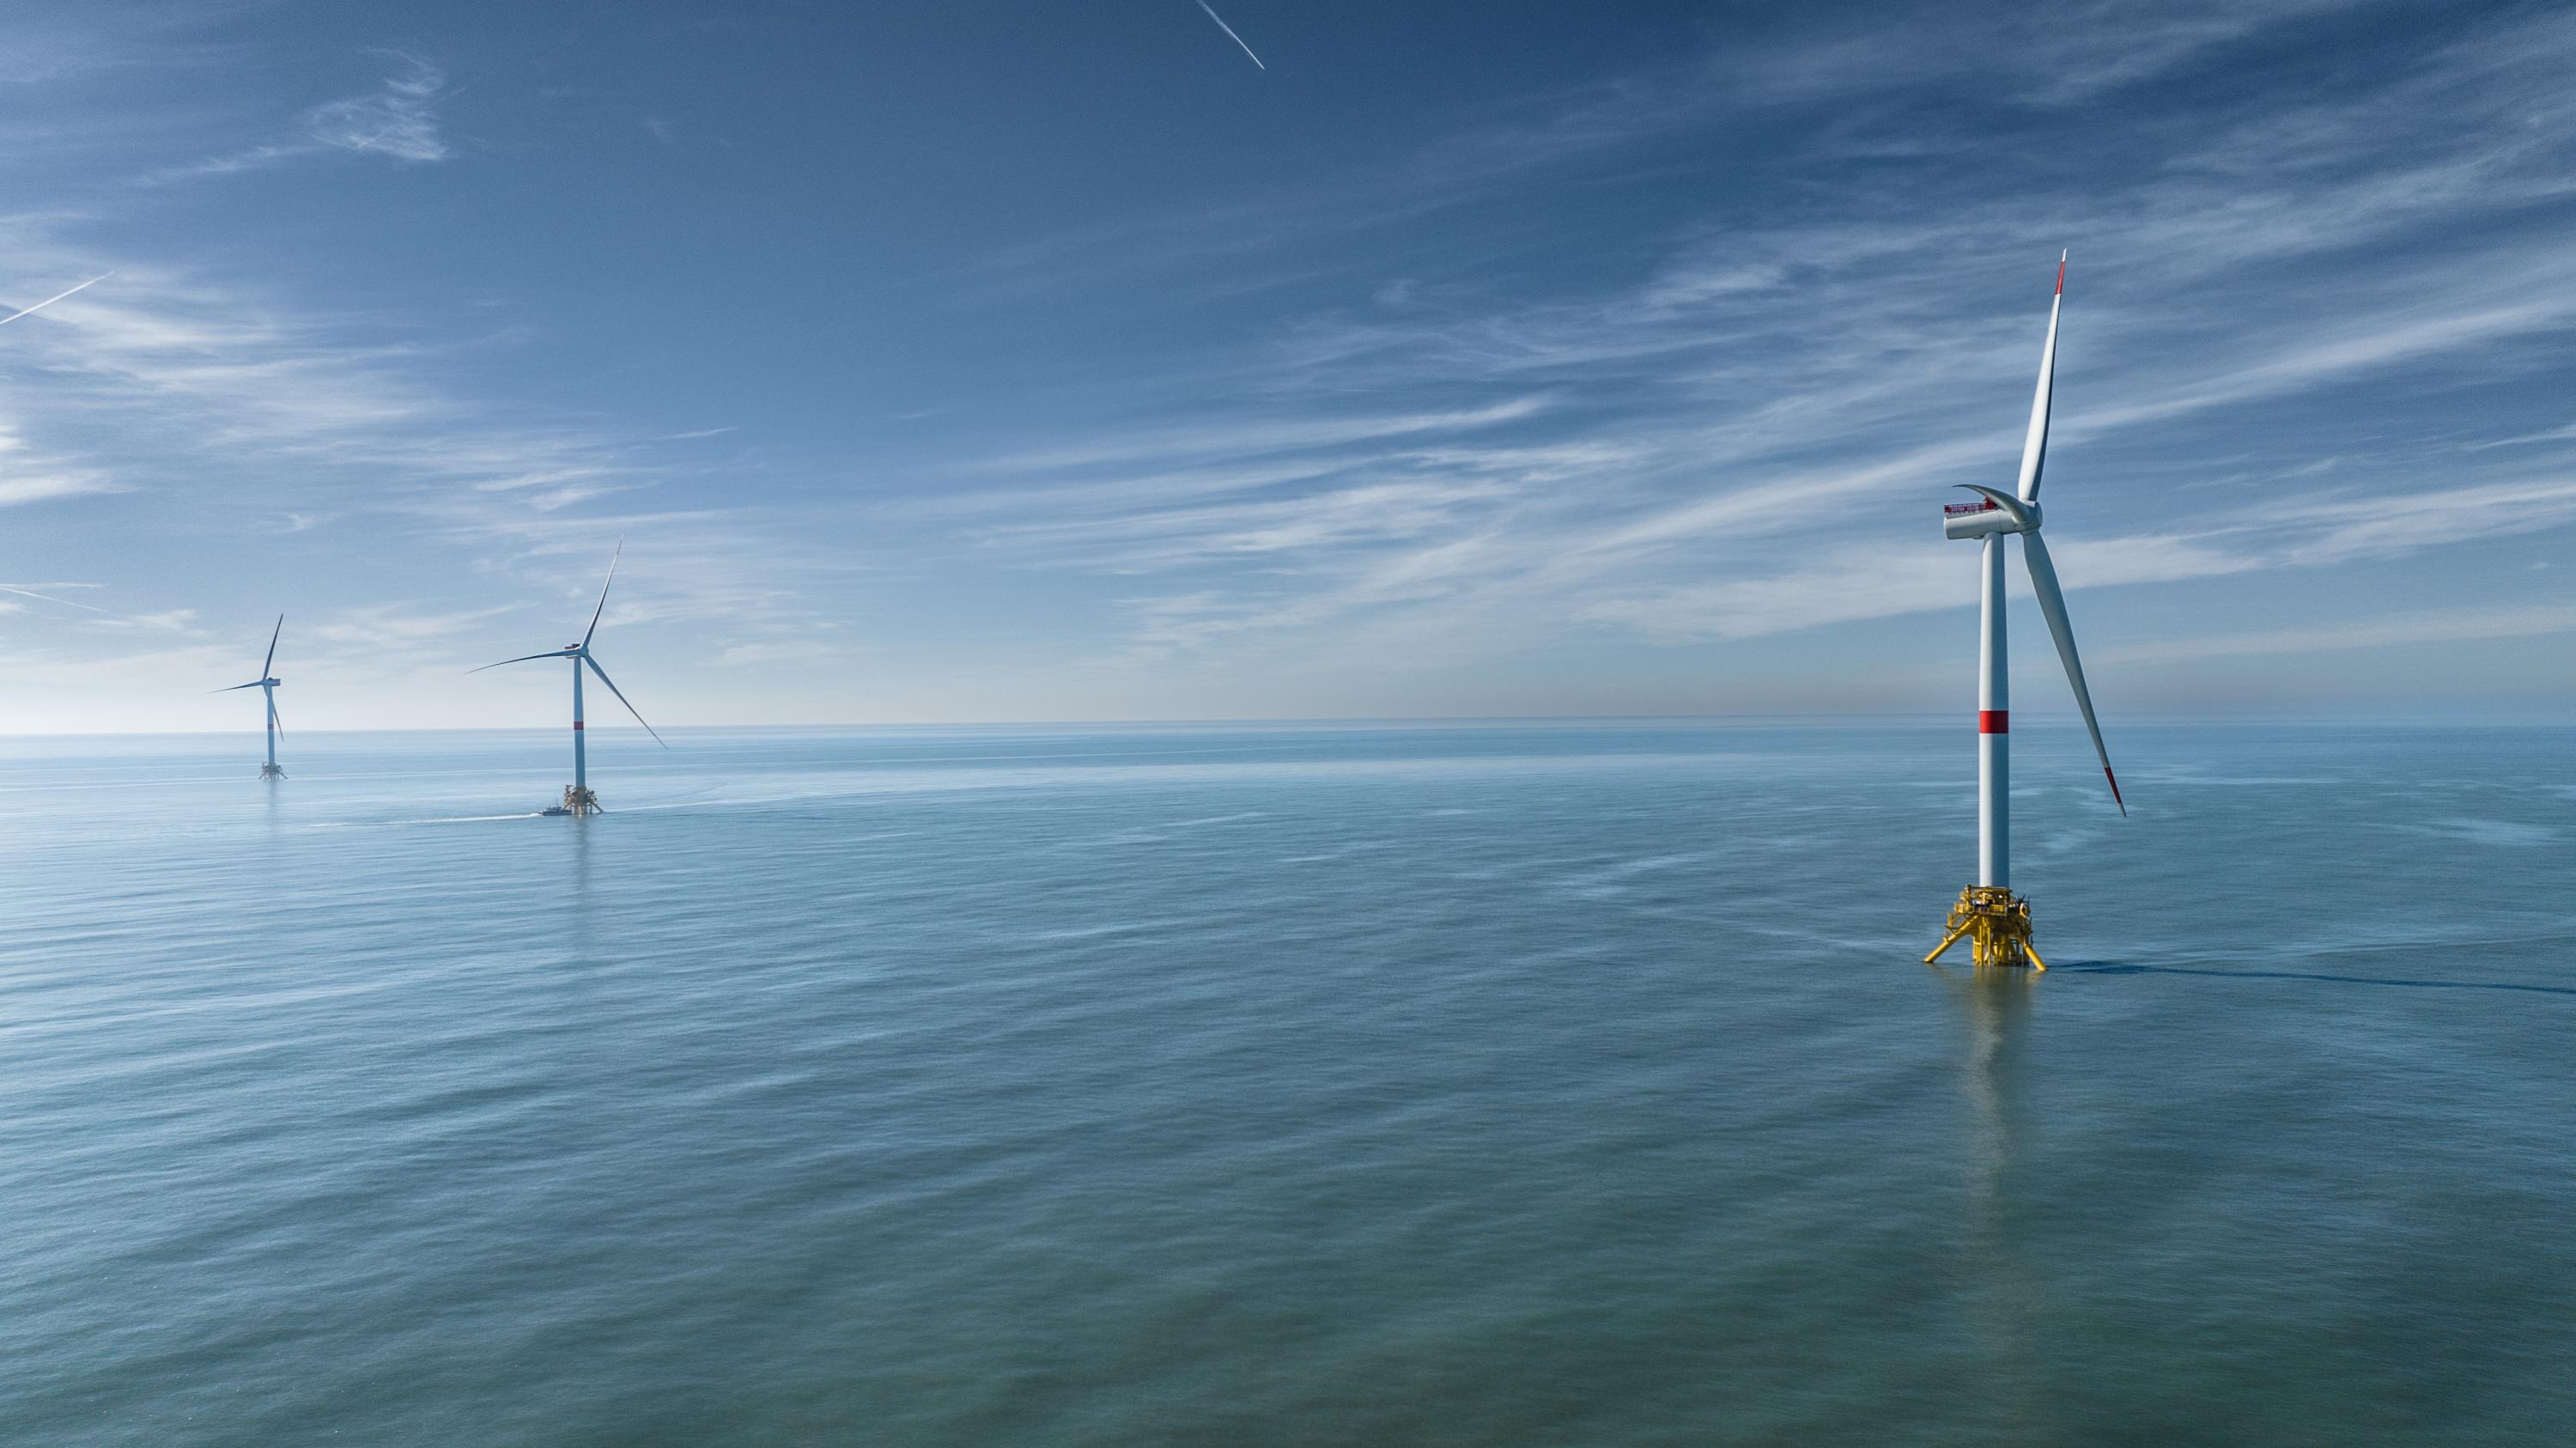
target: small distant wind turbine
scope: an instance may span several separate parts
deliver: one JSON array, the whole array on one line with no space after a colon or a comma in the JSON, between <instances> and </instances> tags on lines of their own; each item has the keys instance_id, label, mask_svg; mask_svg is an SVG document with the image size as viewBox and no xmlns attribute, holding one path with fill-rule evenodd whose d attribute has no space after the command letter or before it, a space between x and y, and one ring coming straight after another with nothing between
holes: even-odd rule
<instances>
[{"instance_id":1,"label":"small distant wind turbine","mask_svg":"<svg viewBox=\"0 0 2576 1448\"><path fill-rule=\"evenodd\" d=\"M587 786L583 699L583 670L586 665L616 696L659 745L668 748L589 652L622 551L622 539L617 548L595 614L581 641L553 651L501 661L468 672L478 672L508 664L538 660L570 660L572 669L574 783L565 790L563 805L545 812L584 816L600 811L594 794Z\"/></svg>"},{"instance_id":2,"label":"small distant wind turbine","mask_svg":"<svg viewBox=\"0 0 2576 1448\"><path fill-rule=\"evenodd\" d=\"M1934 961L1963 935L1971 938L1974 964L2046 967L2031 945L2029 904L2009 890L2009 782L2004 551L2006 536L2021 534L2031 582L2116 803L2125 817L2125 807L2102 740L2055 570L2041 537L2042 513L2036 501L2044 459L2066 258L2063 252L2015 494L1973 485L1958 485L1979 495L1982 501L1945 506L1944 531L1946 537L1983 539L1980 672L1979 677L1979 883L1965 889L1948 917L1946 937L1925 962Z\"/></svg>"},{"instance_id":3,"label":"small distant wind turbine","mask_svg":"<svg viewBox=\"0 0 2576 1448\"><path fill-rule=\"evenodd\" d=\"M282 633L283 614L275 625L260 679L214 692L228 692L257 687L263 690L265 702L265 720L267 759L261 772L261 779L281 779L286 776L277 762L276 743L282 727L274 698L274 691L283 681L273 676L273 665L279 637Z\"/></svg>"}]
</instances>

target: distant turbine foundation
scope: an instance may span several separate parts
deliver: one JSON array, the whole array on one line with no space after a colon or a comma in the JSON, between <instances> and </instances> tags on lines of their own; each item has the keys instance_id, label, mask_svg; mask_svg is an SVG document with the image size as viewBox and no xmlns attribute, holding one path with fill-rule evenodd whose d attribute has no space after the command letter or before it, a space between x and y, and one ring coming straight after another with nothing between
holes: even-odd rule
<instances>
[{"instance_id":1,"label":"distant turbine foundation","mask_svg":"<svg viewBox=\"0 0 2576 1448\"><path fill-rule=\"evenodd\" d=\"M2045 964L2031 944L2032 924L2028 902L2001 886L1972 886L1965 888L1948 915L1946 936L1924 960L1930 965L1963 937L1971 941L1973 964L1979 967L2025 967L2044 972Z\"/></svg>"},{"instance_id":2,"label":"distant turbine foundation","mask_svg":"<svg viewBox=\"0 0 2576 1448\"><path fill-rule=\"evenodd\" d=\"M280 779L286 778L286 774L282 767L271 761L263 766L260 776L263 780Z\"/></svg>"},{"instance_id":3,"label":"distant turbine foundation","mask_svg":"<svg viewBox=\"0 0 2576 1448\"><path fill-rule=\"evenodd\" d=\"M565 787L562 809L573 816L586 816L602 812L594 791L577 785Z\"/></svg>"}]
</instances>

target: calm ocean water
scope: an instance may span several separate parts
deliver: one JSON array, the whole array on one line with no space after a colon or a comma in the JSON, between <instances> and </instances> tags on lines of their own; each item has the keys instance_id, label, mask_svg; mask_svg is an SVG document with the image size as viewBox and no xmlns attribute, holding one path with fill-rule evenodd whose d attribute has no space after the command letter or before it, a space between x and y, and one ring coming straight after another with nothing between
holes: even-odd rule
<instances>
[{"instance_id":1,"label":"calm ocean water","mask_svg":"<svg viewBox=\"0 0 2576 1448\"><path fill-rule=\"evenodd\" d=\"M1940 727L1724 725L779 732L601 733L598 820L526 818L565 782L560 734L292 736L274 789L246 739L0 742L0 1441L75 1444L1621 1444L2536 1443L2576 1433L2576 731L2123 727L2114 738L2134 817L2112 812L2078 728L2035 719L2017 736L2017 870L2053 972L1988 980L1917 964L1972 865L1972 736Z\"/></svg>"}]
</instances>

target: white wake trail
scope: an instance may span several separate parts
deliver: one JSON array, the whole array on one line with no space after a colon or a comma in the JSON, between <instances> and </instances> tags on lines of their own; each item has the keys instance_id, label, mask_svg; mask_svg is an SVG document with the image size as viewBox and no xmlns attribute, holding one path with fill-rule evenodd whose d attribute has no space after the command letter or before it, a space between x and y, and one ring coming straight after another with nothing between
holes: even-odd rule
<instances>
[{"instance_id":1,"label":"white wake trail","mask_svg":"<svg viewBox=\"0 0 2576 1448\"><path fill-rule=\"evenodd\" d=\"M1266 71L1266 66L1260 59L1227 22L1222 19L1205 0L1197 0L1201 8L1244 52L1258 67Z\"/></svg>"},{"instance_id":2,"label":"white wake trail","mask_svg":"<svg viewBox=\"0 0 2576 1448\"><path fill-rule=\"evenodd\" d=\"M92 278L64 291L5 317L0 317L0 325L4 325L49 306L112 276L112 272Z\"/></svg>"}]
</instances>

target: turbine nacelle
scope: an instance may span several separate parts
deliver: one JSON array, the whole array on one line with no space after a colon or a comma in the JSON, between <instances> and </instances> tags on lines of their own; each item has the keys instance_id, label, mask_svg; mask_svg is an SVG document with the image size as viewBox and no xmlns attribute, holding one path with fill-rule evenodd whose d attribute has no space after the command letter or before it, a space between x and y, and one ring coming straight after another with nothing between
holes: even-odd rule
<instances>
[{"instance_id":1,"label":"turbine nacelle","mask_svg":"<svg viewBox=\"0 0 2576 1448\"><path fill-rule=\"evenodd\" d=\"M2035 533L2041 525L2041 507L2034 501L2024 501L2002 491L1971 485L1956 485L1980 495L1979 501L1945 505L1943 525L1945 536L1951 539L1971 539L2006 533Z\"/></svg>"}]
</instances>

